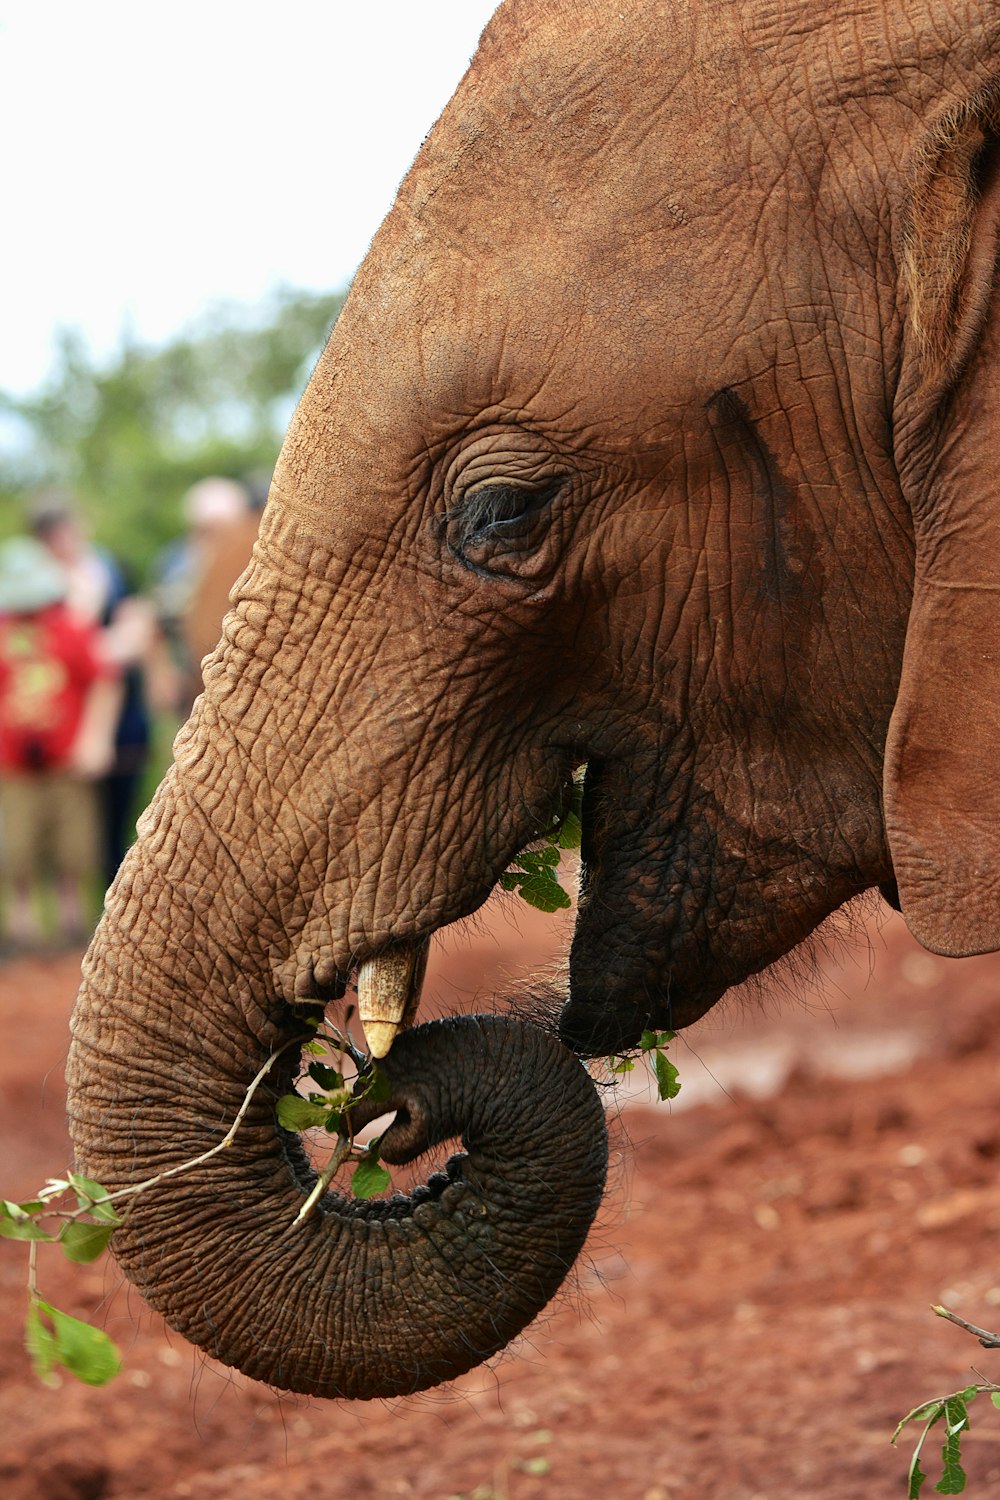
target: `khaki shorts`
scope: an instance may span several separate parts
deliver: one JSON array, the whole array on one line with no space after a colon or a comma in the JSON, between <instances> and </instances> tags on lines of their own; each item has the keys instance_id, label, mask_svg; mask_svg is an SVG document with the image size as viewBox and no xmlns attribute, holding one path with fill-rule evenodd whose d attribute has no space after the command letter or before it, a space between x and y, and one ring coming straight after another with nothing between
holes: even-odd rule
<instances>
[{"instance_id":1,"label":"khaki shorts","mask_svg":"<svg viewBox=\"0 0 1000 1500\"><path fill-rule=\"evenodd\" d=\"M84 879L96 875L99 857L99 829L95 785L62 771L23 775L5 773L0 780L0 867L7 879L21 883L49 874Z\"/></svg>"}]
</instances>

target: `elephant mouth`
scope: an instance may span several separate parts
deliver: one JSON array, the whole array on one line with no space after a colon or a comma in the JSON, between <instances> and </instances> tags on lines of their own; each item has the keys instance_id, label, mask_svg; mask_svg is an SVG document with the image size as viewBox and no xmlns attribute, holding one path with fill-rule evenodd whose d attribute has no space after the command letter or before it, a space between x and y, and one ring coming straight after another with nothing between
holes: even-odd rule
<instances>
[{"instance_id":1,"label":"elephant mouth","mask_svg":"<svg viewBox=\"0 0 1000 1500\"><path fill-rule=\"evenodd\" d=\"M657 882L636 874L645 852L622 847L614 832L621 820L604 786L601 763L590 762L582 785L579 770L567 777L561 800L564 813L572 807L582 823L583 843L579 903L569 957L570 984L559 1005L558 1033L564 1044L581 1058L618 1054L636 1048L644 1029L681 1030L699 1020L745 973L720 972L702 943L681 945L681 953L669 949L677 939L677 904L662 899ZM355 972L358 1014L370 1054L377 1059L386 1057L398 1036L416 1022L431 936L401 941L363 960ZM543 846L537 838L523 847L507 868L508 876ZM575 781L583 794L572 801ZM504 880L493 889L514 889Z\"/></svg>"},{"instance_id":2,"label":"elephant mouth","mask_svg":"<svg viewBox=\"0 0 1000 1500\"><path fill-rule=\"evenodd\" d=\"M370 1055L377 1060L386 1057L398 1036L413 1025L419 1009L427 965L431 933L420 937L398 942L363 960L353 972L357 995L357 1013ZM584 762L564 776L557 807L546 837L553 838L563 829L567 814L574 811L582 817ZM517 868L525 856L535 857L544 840L536 837L514 854L508 873ZM327 991L322 998L335 998L343 994L347 984L346 975L340 975L335 986L320 986ZM500 880L493 890L515 888ZM312 978L315 983L320 976L314 971Z\"/></svg>"}]
</instances>

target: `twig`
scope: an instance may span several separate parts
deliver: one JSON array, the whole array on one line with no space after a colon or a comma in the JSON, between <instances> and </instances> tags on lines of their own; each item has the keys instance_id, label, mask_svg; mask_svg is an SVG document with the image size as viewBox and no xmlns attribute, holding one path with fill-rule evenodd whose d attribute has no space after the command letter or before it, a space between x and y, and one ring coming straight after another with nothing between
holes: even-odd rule
<instances>
[{"instance_id":1,"label":"twig","mask_svg":"<svg viewBox=\"0 0 1000 1500\"><path fill-rule=\"evenodd\" d=\"M991 1332L969 1322L955 1313L940 1305L935 1305L931 1308L935 1314L942 1318L951 1322L976 1337L984 1348L1000 1348L1000 1335Z\"/></svg>"},{"instance_id":2,"label":"twig","mask_svg":"<svg viewBox=\"0 0 1000 1500\"><path fill-rule=\"evenodd\" d=\"M247 1088L243 1101L230 1128L221 1140L201 1154L167 1169L146 1180L115 1191L98 1200L98 1203L110 1202L122 1197L134 1196L170 1177L187 1171L203 1163L230 1146L248 1111L255 1092L281 1055L294 1045L301 1046L303 1038L299 1036L291 1039L269 1056Z\"/></svg>"},{"instance_id":3,"label":"twig","mask_svg":"<svg viewBox=\"0 0 1000 1500\"><path fill-rule=\"evenodd\" d=\"M337 1145L325 1166L319 1174L316 1182L303 1203L296 1217L292 1222L293 1227L303 1222L311 1213L315 1205L325 1191L334 1175L352 1151L353 1141L350 1136L340 1135Z\"/></svg>"}]
</instances>

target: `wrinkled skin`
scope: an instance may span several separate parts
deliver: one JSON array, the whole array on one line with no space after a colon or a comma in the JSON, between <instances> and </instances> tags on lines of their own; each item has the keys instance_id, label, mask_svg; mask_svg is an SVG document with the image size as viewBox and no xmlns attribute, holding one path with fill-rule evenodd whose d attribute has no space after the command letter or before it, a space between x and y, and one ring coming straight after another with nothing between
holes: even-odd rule
<instances>
[{"instance_id":1,"label":"wrinkled skin","mask_svg":"<svg viewBox=\"0 0 1000 1500\"><path fill-rule=\"evenodd\" d=\"M462 1017L415 1028L401 1038L382 1068L390 1092L384 1105L358 1107L357 1124L395 1107L396 1119L382 1137L382 1159L396 1165L458 1134L467 1148L409 1196L357 1201L328 1192L309 1218L295 1222L314 1177L298 1135L275 1131L273 1094L291 1086L296 1052L285 1052L271 1091L257 1096L227 1152L138 1196L114 1242L120 1264L181 1332L221 1361L283 1388L331 1398L410 1394L462 1373L502 1348L551 1298L574 1261L597 1209L604 1183L606 1144L601 1105L585 1071L556 1039L510 1018ZM235 1027L212 1048L194 1024L188 1032L179 1070L167 1038L148 1039L141 1127L135 1129L135 1102L92 1071L75 1104L76 1120L98 1126L101 1144L88 1158L103 1182L119 1180L121 1141L129 1141L126 1172L135 1181L163 1170L166 1148L174 1160L189 1160L204 1150L219 1118L233 1119L242 1101L247 1056L260 1063L287 1038Z\"/></svg>"},{"instance_id":2,"label":"wrinkled skin","mask_svg":"<svg viewBox=\"0 0 1000 1500\"><path fill-rule=\"evenodd\" d=\"M359 962L417 941L478 908L513 855L545 824L574 767L586 760L584 885L560 1030L574 1050L594 1054L635 1044L643 1026L687 1026L733 986L788 952L846 899L876 884L897 892L912 931L933 950L954 955L1000 948L1000 707L994 614L1000 579L996 299L1000 11L994 4L702 1L585 6L540 3L502 6L454 100L422 150L367 258L287 436L255 552L176 759L115 890L88 964L70 1076L77 1102L95 1081L129 1106L145 1034L225 1033L233 1013L259 1037L295 1007L338 994ZM107 1159L100 1116L71 1105L82 1163Z\"/></svg>"}]
</instances>

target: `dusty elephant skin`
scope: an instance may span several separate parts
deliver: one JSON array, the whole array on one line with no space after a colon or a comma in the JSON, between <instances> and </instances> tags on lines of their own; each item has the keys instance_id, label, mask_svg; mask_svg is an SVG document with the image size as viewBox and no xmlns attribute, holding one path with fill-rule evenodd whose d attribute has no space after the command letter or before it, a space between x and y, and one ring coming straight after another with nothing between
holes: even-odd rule
<instances>
[{"instance_id":1,"label":"dusty elephant skin","mask_svg":"<svg viewBox=\"0 0 1000 1500\"><path fill-rule=\"evenodd\" d=\"M583 888L561 1036L584 1055L635 1044L643 1025L683 1026L796 945L845 900L874 884L895 889L912 932L933 951L957 955L1000 948L1000 710L995 619L1000 577L997 255L1000 8L996 3L701 0L588 5L515 1L500 8L456 97L427 141L373 245L288 433L257 543L199 700L88 958L70 1068L73 1132L82 1166L116 1186L223 1130L258 1060L306 1006L338 997L354 972L379 1054L413 1015L421 948L433 931L477 909L511 859L548 821L574 767L586 761ZM302 1174L269 1117L257 1123L241 1181L184 1217L179 1189L163 1196L170 1248L151 1193L122 1252L128 1270L168 1317L213 1351L272 1382L353 1391L357 1361L397 1373L365 1394L412 1388L414 1368L445 1369L438 1351L393 1357L399 1323L375 1326L361 1356L344 1321L384 1292L459 1307L459 1326L484 1327L475 1235L462 1225L426 1276L403 1258L388 1282L345 1251L354 1227L257 1276L249 1307L239 1272L255 1251L242 1194L300 1195ZM333 1362L314 1378L310 1330L331 1302L340 1310L319 1335ZM396 1066L407 1089L435 1070L417 1045ZM579 1203L567 1201L555 1264L582 1235ZM511 1153L497 1179L529 1175L532 1147ZM513 1330L470 1334L469 1362ZM549 1133L571 1159L580 1147L569 1125ZM517 1106L527 1121L538 1073Z\"/></svg>"},{"instance_id":2,"label":"dusty elephant skin","mask_svg":"<svg viewBox=\"0 0 1000 1500\"><path fill-rule=\"evenodd\" d=\"M514 1020L485 1016L434 1022L405 1033L382 1066L393 1092L377 1113L396 1108L396 1120L382 1139L382 1158L396 1164L457 1135L468 1149L411 1195L365 1201L325 1194L319 1213L296 1225L295 1217L314 1178L298 1136L281 1132L276 1148L273 1089L254 1107L226 1155L139 1196L115 1239L118 1262L180 1332L224 1362L279 1387L321 1396L369 1397L412 1393L458 1375L503 1347L550 1300L577 1256L600 1202L607 1156L602 1107L584 1069L557 1040ZM192 1157L217 1141L219 1119L234 1116L241 1102L240 1072L254 1047L261 1063L280 1038L233 1037L224 1094L195 1020L184 1046L185 1066L146 1047L152 1081L141 1109L148 1128L134 1131L122 1100L101 1087L99 1058L74 1110L83 1128L96 1127L108 1148L90 1159L104 1181L162 1169L161 1140ZM275 1087L290 1087L295 1065L289 1060ZM121 1141L136 1141L123 1164Z\"/></svg>"}]
</instances>

